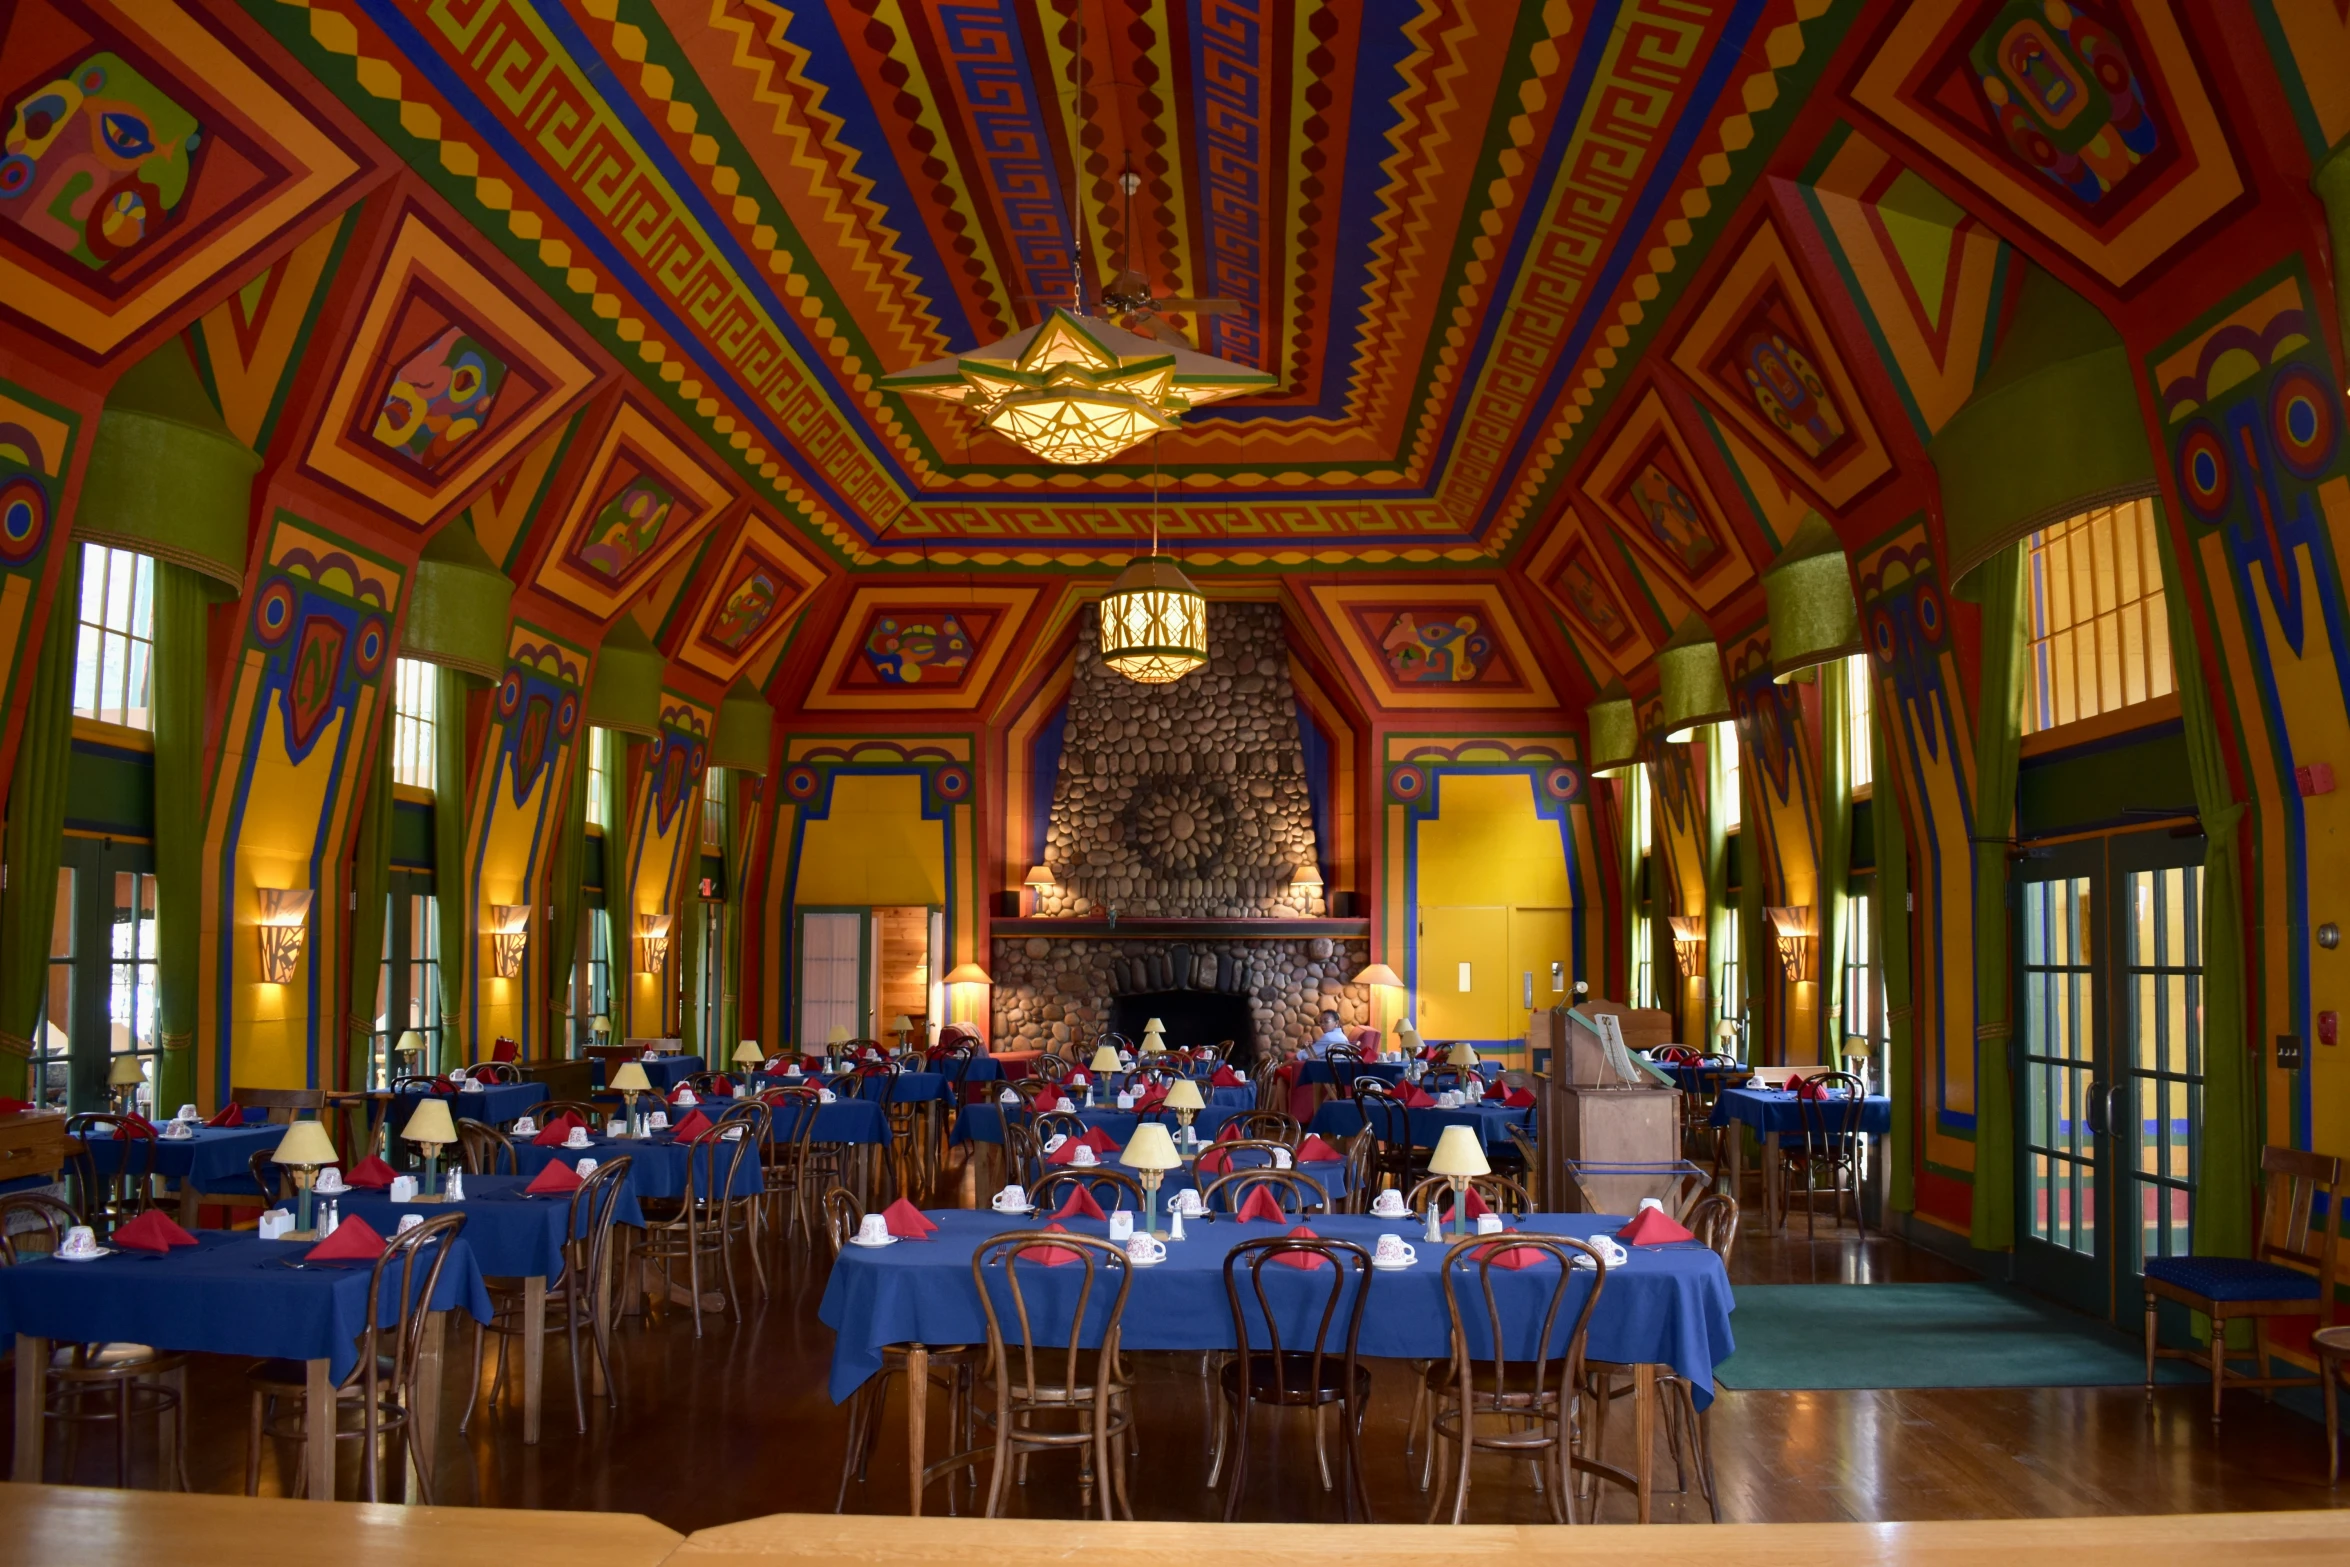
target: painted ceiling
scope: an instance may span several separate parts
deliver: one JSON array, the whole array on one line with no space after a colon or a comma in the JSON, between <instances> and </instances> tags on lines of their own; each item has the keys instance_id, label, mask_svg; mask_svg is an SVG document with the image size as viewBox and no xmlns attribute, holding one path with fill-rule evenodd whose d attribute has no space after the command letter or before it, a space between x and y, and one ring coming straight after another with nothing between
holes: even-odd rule
<instances>
[{"instance_id":1,"label":"painted ceiling","mask_svg":"<svg viewBox=\"0 0 2350 1567\"><path fill-rule=\"evenodd\" d=\"M562 7L516 1L274 0L250 8L402 156L739 470L752 492L848 561L1083 566L1162 533L1207 565L1493 564L1553 510L1575 452L1756 172L1853 14L1824 0L878 0L589 0ZM962 410L876 388L877 376L1000 338L1131 271L1155 297L1231 300L1225 314L1162 317L1202 349L1273 373L1274 389L1193 414L1181 430L1101 468L1057 469L973 425Z\"/></svg>"}]
</instances>

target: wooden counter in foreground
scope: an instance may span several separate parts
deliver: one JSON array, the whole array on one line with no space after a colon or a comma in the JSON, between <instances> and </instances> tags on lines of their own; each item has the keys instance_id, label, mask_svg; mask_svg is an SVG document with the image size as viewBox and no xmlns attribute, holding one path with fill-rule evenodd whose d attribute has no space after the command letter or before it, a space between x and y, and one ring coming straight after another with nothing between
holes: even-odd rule
<instances>
[{"instance_id":1,"label":"wooden counter in foreground","mask_svg":"<svg viewBox=\"0 0 2350 1567\"><path fill-rule=\"evenodd\" d=\"M2350 1561L2350 1510L1890 1524L1512 1526L1124 1524L1091 1522L782 1514L681 1535L638 1514L305 1502L0 1483L0 1567L313 1567L860 1567L950 1563L955 1567L1093 1567L1134 1560L1247 1563L1254 1567L1522 1567L1535 1560L1571 1567L1699 1562L1711 1567L1836 1567L1868 1563L1945 1567L1994 1561L2001 1567L2173 1567Z\"/></svg>"}]
</instances>

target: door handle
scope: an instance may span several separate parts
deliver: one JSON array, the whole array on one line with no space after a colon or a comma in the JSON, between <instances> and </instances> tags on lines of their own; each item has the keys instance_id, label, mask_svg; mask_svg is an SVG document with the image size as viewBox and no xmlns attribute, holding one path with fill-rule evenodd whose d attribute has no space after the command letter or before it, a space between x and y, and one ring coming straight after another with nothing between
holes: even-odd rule
<instances>
[{"instance_id":1,"label":"door handle","mask_svg":"<svg viewBox=\"0 0 2350 1567\"><path fill-rule=\"evenodd\" d=\"M2118 1095L2125 1091L2125 1084L2115 1083L2106 1089L2104 1097L2104 1117L2106 1125L2105 1136L2119 1136L2117 1113Z\"/></svg>"},{"instance_id":2,"label":"door handle","mask_svg":"<svg viewBox=\"0 0 2350 1567\"><path fill-rule=\"evenodd\" d=\"M2094 1136L2110 1136L2111 1087L2091 1080L2084 1110L2090 1133Z\"/></svg>"}]
</instances>

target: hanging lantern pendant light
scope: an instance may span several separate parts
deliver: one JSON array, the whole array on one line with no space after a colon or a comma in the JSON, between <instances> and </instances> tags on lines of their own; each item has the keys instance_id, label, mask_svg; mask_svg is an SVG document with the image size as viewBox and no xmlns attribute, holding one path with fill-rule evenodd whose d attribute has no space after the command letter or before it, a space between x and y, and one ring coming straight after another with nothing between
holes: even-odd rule
<instances>
[{"instance_id":1,"label":"hanging lantern pendant light","mask_svg":"<svg viewBox=\"0 0 2350 1567\"><path fill-rule=\"evenodd\" d=\"M1100 654L1107 667L1138 683L1154 685L1176 682L1208 661L1207 606L1204 597L1169 556L1158 554L1158 451L1153 440L1152 553L1128 563L1099 605Z\"/></svg>"}]
</instances>

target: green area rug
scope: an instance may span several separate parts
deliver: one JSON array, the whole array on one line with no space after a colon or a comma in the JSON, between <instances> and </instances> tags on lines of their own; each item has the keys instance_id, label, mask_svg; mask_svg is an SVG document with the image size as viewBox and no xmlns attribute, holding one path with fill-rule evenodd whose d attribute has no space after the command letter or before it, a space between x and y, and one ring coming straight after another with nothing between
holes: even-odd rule
<instances>
[{"instance_id":1,"label":"green area rug","mask_svg":"<svg viewBox=\"0 0 2350 1567\"><path fill-rule=\"evenodd\" d=\"M2140 1344L2109 1326L2017 1289L1976 1283L1756 1285L1738 1287L1732 1323L1737 1352L1716 1368L1720 1384L1735 1389L1804 1390L2143 1385L2143 1359ZM2181 1361L2158 1361L2157 1377L2164 1382L2202 1380L2205 1375Z\"/></svg>"}]
</instances>

